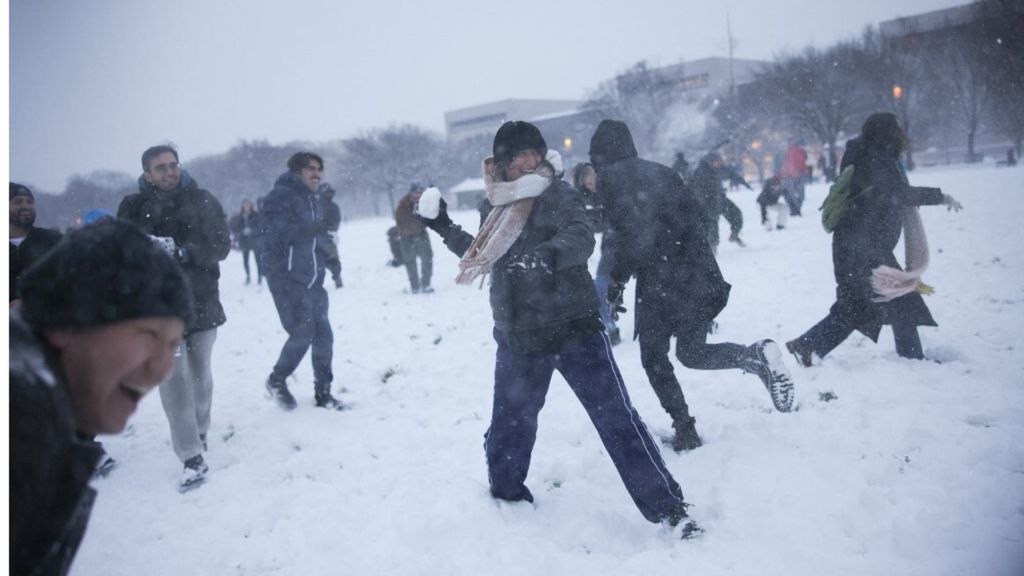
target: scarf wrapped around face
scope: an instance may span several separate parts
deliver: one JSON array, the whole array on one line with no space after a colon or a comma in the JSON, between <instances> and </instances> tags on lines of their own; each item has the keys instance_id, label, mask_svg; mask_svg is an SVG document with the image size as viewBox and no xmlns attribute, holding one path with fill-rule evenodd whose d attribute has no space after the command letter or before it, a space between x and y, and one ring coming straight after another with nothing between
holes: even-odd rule
<instances>
[{"instance_id":1,"label":"scarf wrapped around face","mask_svg":"<svg viewBox=\"0 0 1024 576\"><path fill-rule=\"evenodd\" d=\"M550 186L557 173L561 173L562 160L557 151L549 150L545 159L550 167L543 165L537 172L525 175L512 182L499 181L495 176L495 165L492 156L482 161L486 195L493 208L459 264L459 273L456 278L457 284L470 284L478 277L482 278L491 272L495 262L505 254L518 238L524 229L536 197Z\"/></svg>"}]
</instances>

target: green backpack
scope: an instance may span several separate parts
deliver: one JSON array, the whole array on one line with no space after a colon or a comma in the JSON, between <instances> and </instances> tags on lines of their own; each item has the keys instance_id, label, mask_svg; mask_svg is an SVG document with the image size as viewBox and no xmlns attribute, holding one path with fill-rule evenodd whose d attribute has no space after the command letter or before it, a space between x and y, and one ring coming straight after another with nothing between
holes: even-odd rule
<instances>
[{"instance_id":1,"label":"green backpack","mask_svg":"<svg viewBox=\"0 0 1024 576\"><path fill-rule=\"evenodd\" d=\"M851 164L844 169L839 177L832 185L827 196L819 209L822 213L822 225L827 233L832 233L838 225L851 202L858 196L868 191L871 187L865 189L856 195L853 190L854 166Z\"/></svg>"}]
</instances>

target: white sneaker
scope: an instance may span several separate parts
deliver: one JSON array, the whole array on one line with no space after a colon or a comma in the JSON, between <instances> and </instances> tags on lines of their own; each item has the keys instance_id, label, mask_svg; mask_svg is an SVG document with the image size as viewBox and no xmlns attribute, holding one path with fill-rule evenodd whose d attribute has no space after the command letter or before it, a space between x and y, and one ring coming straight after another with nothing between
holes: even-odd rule
<instances>
[{"instance_id":1,"label":"white sneaker","mask_svg":"<svg viewBox=\"0 0 1024 576\"><path fill-rule=\"evenodd\" d=\"M204 483L206 474L209 470L200 454L187 460L185 463L183 472L179 482L179 492L183 493L191 490L199 486Z\"/></svg>"}]
</instances>

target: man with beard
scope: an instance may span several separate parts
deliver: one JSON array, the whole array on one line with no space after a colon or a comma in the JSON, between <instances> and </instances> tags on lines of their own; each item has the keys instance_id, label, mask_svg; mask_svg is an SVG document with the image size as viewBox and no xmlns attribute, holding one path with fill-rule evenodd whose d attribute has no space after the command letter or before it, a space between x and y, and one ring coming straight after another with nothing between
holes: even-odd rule
<instances>
[{"instance_id":1,"label":"man with beard","mask_svg":"<svg viewBox=\"0 0 1024 576\"><path fill-rule=\"evenodd\" d=\"M206 435L209 428L213 386L211 358L218 327L227 321L219 297L219 263L229 255L231 245L226 216L220 203L211 193L202 188L181 168L175 148L161 145L149 148L142 155L143 174L139 179L139 192L125 197L118 210L118 218L132 222L157 240L180 263L191 288L195 313L187 329L172 375L160 388L161 400L170 425L173 450L185 466L179 484L179 491L189 490L204 482L208 467L203 458L207 445Z\"/></svg>"},{"instance_id":2,"label":"man with beard","mask_svg":"<svg viewBox=\"0 0 1024 576\"><path fill-rule=\"evenodd\" d=\"M347 406L331 394L333 350L333 333L328 316L328 297L323 285L326 274L328 232L330 227L319 192L324 165L321 156L310 152L296 152L287 162L288 171L278 177L271 192L265 198L262 210L266 230L264 248L264 272L283 327L288 337L266 382L267 391L282 409L290 411L298 406L287 386L286 379L291 376L310 348L314 375L314 400L316 406L333 410L345 410Z\"/></svg>"},{"instance_id":3,"label":"man with beard","mask_svg":"<svg viewBox=\"0 0 1024 576\"><path fill-rule=\"evenodd\" d=\"M33 192L26 186L11 182L9 203L10 211L10 259L9 263L10 279L9 303L12 308L19 301L18 280L23 271L40 258L60 241L62 235L57 231L33 226L37 217Z\"/></svg>"},{"instance_id":4,"label":"man with beard","mask_svg":"<svg viewBox=\"0 0 1024 576\"><path fill-rule=\"evenodd\" d=\"M669 443L677 451L689 450L702 445L668 355L672 336L677 337L676 356L688 368L707 370L737 368L760 377L779 412L788 412L792 407L793 385L776 343L765 339L748 346L731 343L707 344L707 325L725 308L731 286L724 280L708 240L705 213L700 201L673 169L639 158L627 125L621 121L602 120L590 143L590 158L598 173L597 185L613 237L603 248L611 251L614 264L607 296L612 310L624 311L622 297L626 282L633 276L637 277L635 324L639 339L642 364L663 408L672 417L675 434Z\"/></svg>"}]
</instances>

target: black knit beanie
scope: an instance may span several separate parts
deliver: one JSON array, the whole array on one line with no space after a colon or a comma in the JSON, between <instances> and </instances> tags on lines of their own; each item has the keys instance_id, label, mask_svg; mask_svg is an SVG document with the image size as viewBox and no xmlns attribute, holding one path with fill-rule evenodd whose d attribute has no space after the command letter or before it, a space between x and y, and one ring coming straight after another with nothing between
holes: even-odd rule
<instances>
[{"instance_id":1,"label":"black knit beanie","mask_svg":"<svg viewBox=\"0 0 1024 576\"><path fill-rule=\"evenodd\" d=\"M498 164L507 164L522 150L533 149L540 153L541 157L545 157L547 153L546 143L537 127L525 121L510 121L503 124L496 133L493 144L493 157Z\"/></svg>"},{"instance_id":2,"label":"black knit beanie","mask_svg":"<svg viewBox=\"0 0 1024 576\"><path fill-rule=\"evenodd\" d=\"M34 197L32 191L28 187L18 183L10 182L9 186L10 188L10 193L9 200L12 200L16 197L21 196Z\"/></svg>"},{"instance_id":3,"label":"black knit beanie","mask_svg":"<svg viewBox=\"0 0 1024 576\"><path fill-rule=\"evenodd\" d=\"M121 220L90 225L70 233L53 249L24 273L19 280L19 291L22 297L21 315L36 330L59 328L86 328L129 320L154 317L179 317L187 326L192 314L192 298L187 281L178 263L150 238L133 225Z\"/></svg>"}]
</instances>

